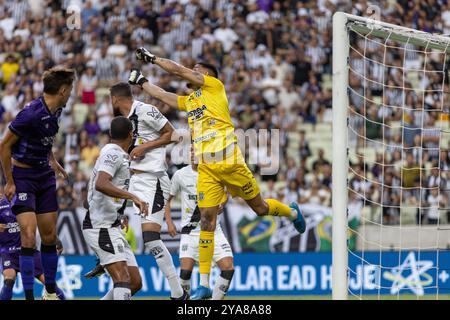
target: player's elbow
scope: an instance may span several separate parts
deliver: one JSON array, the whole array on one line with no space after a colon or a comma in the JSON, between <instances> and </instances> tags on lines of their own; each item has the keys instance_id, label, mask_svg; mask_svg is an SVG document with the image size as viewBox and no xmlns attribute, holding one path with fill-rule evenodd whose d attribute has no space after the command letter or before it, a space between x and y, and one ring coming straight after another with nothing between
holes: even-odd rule
<instances>
[{"instance_id":1,"label":"player's elbow","mask_svg":"<svg viewBox=\"0 0 450 320\"><path fill-rule=\"evenodd\" d=\"M95 190L99 192L104 193L105 189L105 185L102 181L98 180L97 180L95 184Z\"/></svg>"}]
</instances>

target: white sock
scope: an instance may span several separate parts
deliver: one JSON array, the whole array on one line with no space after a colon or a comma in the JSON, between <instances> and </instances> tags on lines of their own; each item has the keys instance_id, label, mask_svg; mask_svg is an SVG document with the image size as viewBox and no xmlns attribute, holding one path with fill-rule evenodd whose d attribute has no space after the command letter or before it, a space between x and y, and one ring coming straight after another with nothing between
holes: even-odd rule
<instances>
[{"instance_id":1,"label":"white sock","mask_svg":"<svg viewBox=\"0 0 450 320\"><path fill-rule=\"evenodd\" d=\"M223 300L229 288L232 277L234 273L234 269L229 271L223 271L220 276L218 276L214 287L212 296L212 300Z\"/></svg>"},{"instance_id":2,"label":"white sock","mask_svg":"<svg viewBox=\"0 0 450 320\"><path fill-rule=\"evenodd\" d=\"M113 294L114 300L131 300L131 291L129 287L129 285L120 284L116 284L114 285Z\"/></svg>"},{"instance_id":3,"label":"white sock","mask_svg":"<svg viewBox=\"0 0 450 320\"><path fill-rule=\"evenodd\" d=\"M179 298L183 296L183 288L182 288L178 277L176 271L172 258L168 250L164 244L161 240L154 240L146 243L145 247L149 249L152 255L154 256L159 267L167 279L169 283L172 298Z\"/></svg>"},{"instance_id":4,"label":"white sock","mask_svg":"<svg viewBox=\"0 0 450 320\"><path fill-rule=\"evenodd\" d=\"M113 289L112 289L108 291L100 300L114 300Z\"/></svg>"},{"instance_id":5,"label":"white sock","mask_svg":"<svg viewBox=\"0 0 450 320\"><path fill-rule=\"evenodd\" d=\"M200 274L200 285L205 287L209 288L209 274Z\"/></svg>"}]
</instances>

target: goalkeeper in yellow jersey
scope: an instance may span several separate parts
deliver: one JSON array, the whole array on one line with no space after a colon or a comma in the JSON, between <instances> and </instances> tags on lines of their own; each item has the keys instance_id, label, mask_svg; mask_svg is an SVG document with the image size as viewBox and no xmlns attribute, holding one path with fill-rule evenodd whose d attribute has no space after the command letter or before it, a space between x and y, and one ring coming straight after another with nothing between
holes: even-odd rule
<instances>
[{"instance_id":1,"label":"goalkeeper in yellow jersey","mask_svg":"<svg viewBox=\"0 0 450 320\"><path fill-rule=\"evenodd\" d=\"M189 96L178 96L150 83L139 70L132 70L129 79L129 84L140 85L146 93L172 107L187 112L194 146L195 155L198 160L198 182L197 199L201 217L201 228L199 242L199 262L200 284L192 299L207 299L211 297L211 290L209 286L209 277L214 249L214 233L218 211L226 189L233 197L238 196L245 200L258 216L270 215L275 216L282 216L290 218L297 230L301 233L305 232L306 224L297 203L292 203L288 206L274 199L263 199L254 176L245 163L244 158L238 146L233 124L230 116L227 98L224 85L218 78L218 71L214 66L206 63L197 63L192 70L173 61L155 56L144 48L136 49L136 58L145 63L151 63L157 65L169 73L181 77L189 82L188 86L194 90Z\"/></svg>"}]
</instances>

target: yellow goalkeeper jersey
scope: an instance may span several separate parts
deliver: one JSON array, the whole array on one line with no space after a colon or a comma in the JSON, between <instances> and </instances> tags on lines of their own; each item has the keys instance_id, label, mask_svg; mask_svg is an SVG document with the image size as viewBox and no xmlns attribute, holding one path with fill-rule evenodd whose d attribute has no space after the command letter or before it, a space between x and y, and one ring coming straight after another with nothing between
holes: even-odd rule
<instances>
[{"instance_id":1,"label":"yellow goalkeeper jersey","mask_svg":"<svg viewBox=\"0 0 450 320\"><path fill-rule=\"evenodd\" d=\"M178 106L181 111L186 111L188 115L188 122L191 130L192 138L194 145L195 155L200 158L201 155L207 154L213 154L223 150L232 144L236 143L237 139L234 130L234 126L231 119L228 105L228 101L223 83L215 77L204 75L204 85L199 89L193 92L188 96L178 96Z\"/></svg>"}]
</instances>

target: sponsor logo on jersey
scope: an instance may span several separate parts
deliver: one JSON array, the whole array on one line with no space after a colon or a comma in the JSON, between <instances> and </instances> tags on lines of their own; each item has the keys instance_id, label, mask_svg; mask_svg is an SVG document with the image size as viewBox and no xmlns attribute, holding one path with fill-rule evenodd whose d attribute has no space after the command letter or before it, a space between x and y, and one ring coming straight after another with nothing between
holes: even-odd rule
<instances>
[{"instance_id":1,"label":"sponsor logo on jersey","mask_svg":"<svg viewBox=\"0 0 450 320\"><path fill-rule=\"evenodd\" d=\"M109 166L114 167L118 157L118 155L114 155L108 154L107 153L106 158L104 161L104 164Z\"/></svg>"},{"instance_id":2,"label":"sponsor logo on jersey","mask_svg":"<svg viewBox=\"0 0 450 320\"><path fill-rule=\"evenodd\" d=\"M55 137L53 136L49 137L45 137L41 139L41 142L44 146L51 145L53 144L54 140Z\"/></svg>"},{"instance_id":3,"label":"sponsor logo on jersey","mask_svg":"<svg viewBox=\"0 0 450 320\"><path fill-rule=\"evenodd\" d=\"M27 199L27 193L19 193L18 196L19 200L22 201L26 201Z\"/></svg>"},{"instance_id":4,"label":"sponsor logo on jersey","mask_svg":"<svg viewBox=\"0 0 450 320\"><path fill-rule=\"evenodd\" d=\"M50 118L50 115L48 115L41 118L42 121Z\"/></svg>"},{"instance_id":5,"label":"sponsor logo on jersey","mask_svg":"<svg viewBox=\"0 0 450 320\"><path fill-rule=\"evenodd\" d=\"M216 135L217 137L217 131L213 131L213 132L207 134L203 136L199 137L195 139L194 138L194 143L198 143L199 142L208 140L215 137Z\"/></svg>"},{"instance_id":6,"label":"sponsor logo on jersey","mask_svg":"<svg viewBox=\"0 0 450 320\"><path fill-rule=\"evenodd\" d=\"M152 107L151 111L147 112L147 116L148 115L152 117L156 120L160 119L162 116L160 112L154 107Z\"/></svg>"},{"instance_id":7,"label":"sponsor logo on jersey","mask_svg":"<svg viewBox=\"0 0 450 320\"><path fill-rule=\"evenodd\" d=\"M203 117L204 115L204 111L208 108L204 105L202 105L202 106L192 110L187 113L189 119L190 117L192 121L197 120Z\"/></svg>"},{"instance_id":8,"label":"sponsor logo on jersey","mask_svg":"<svg viewBox=\"0 0 450 320\"><path fill-rule=\"evenodd\" d=\"M197 200L197 195L195 195L189 194L188 196L188 200ZM188 185L187 187L189 187Z\"/></svg>"}]
</instances>

